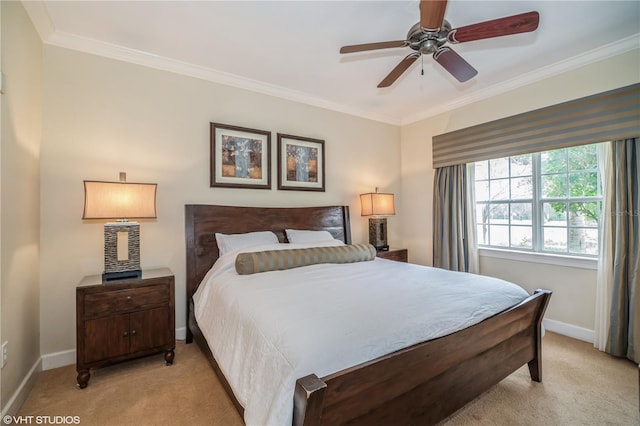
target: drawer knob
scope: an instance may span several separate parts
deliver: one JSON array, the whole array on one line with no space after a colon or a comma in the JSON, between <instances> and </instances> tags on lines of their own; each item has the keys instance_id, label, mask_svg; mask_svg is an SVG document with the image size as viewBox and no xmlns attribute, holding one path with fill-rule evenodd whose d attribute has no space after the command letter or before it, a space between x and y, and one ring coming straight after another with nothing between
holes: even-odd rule
<instances>
[{"instance_id":1,"label":"drawer knob","mask_svg":"<svg viewBox=\"0 0 640 426\"><path fill-rule=\"evenodd\" d=\"M127 298L127 301L131 301L132 300L131 296L127 296L126 300Z\"/></svg>"},{"instance_id":2,"label":"drawer knob","mask_svg":"<svg viewBox=\"0 0 640 426\"><path fill-rule=\"evenodd\" d=\"M137 335L136 330L132 330L131 333L132 335L136 335L136 333Z\"/></svg>"},{"instance_id":3,"label":"drawer knob","mask_svg":"<svg viewBox=\"0 0 640 426\"><path fill-rule=\"evenodd\" d=\"M126 330L123 334L123 337L128 337L129 334Z\"/></svg>"}]
</instances>

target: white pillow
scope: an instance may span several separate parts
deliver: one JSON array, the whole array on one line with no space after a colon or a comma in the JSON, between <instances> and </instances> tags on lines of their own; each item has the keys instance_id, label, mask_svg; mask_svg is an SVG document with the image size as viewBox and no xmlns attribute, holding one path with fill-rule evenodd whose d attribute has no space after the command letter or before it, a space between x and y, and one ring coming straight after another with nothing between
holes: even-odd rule
<instances>
[{"instance_id":1,"label":"white pillow","mask_svg":"<svg viewBox=\"0 0 640 426\"><path fill-rule=\"evenodd\" d=\"M333 240L321 241L310 242L304 243L298 243L280 244L281 248L279 249L296 249L305 248L324 247L328 247L341 246L346 244L340 240L336 239L331 239Z\"/></svg>"},{"instance_id":2,"label":"white pillow","mask_svg":"<svg viewBox=\"0 0 640 426\"><path fill-rule=\"evenodd\" d=\"M268 231L261 231L257 232L253 232L240 234L226 234L216 233L215 235L220 254L221 256L232 251L258 245L269 244L278 244L279 242L278 238L275 233Z\"/></svg>"},{"instance_id":3,"label":"white pillow","mask_svg":"<svg viewBox=\"0 0 640 426\"><path fill-rule=\"evenodd\" d=\"M329 241L334 240L333 236L327 231L299 230L286 229L285 231L288 239L289 243L311 243L316 242Z\"/></svg>"}]
</instances>

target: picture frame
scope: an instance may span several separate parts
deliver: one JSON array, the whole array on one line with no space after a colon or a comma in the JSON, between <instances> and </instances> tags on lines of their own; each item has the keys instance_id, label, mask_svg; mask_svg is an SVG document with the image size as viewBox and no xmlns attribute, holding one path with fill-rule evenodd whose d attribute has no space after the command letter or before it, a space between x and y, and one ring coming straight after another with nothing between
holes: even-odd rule
<instances>
[{"instance_id":1,"label":"picture frame","mask_svg":"<svg viewBox=\"0 0 640 426\"><path fill-rule=\"evenodd\" d=\"M271 132L237 126L211 122L210 127L210 187L217 187L257 189L271 189Z\"/></svg>"},{"instance_id":2,"label":"picture frame","mask_svg":"<svg viewBox=\"0 0 640 426\"><path fill-rule=\"evenodd\" d=\"M325 192L325 147L324 140L277 133L278 147L278 190L313 191Z\"/></svg>"}]
</instances>

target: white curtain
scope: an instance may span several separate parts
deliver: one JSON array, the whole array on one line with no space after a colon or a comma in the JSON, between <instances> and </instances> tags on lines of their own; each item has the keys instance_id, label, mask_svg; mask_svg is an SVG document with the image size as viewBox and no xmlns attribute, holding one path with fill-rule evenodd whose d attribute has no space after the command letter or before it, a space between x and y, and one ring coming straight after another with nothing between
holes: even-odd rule
<instances>
[{"instance_id":1,"label":"white curtain","mask_svg":"<svg viewBox=\"0 0 640 426\"><path fill-rule=\"evenodd\" d=\"M475 195L475 163L468 163L466 170L468 186L467 207L466 223L468 243L468 272L479 274L479 262L477 244L476 208Z\"/></svg>"},{"instance_id":2,"label":"white curtain","mask_svg":"<svg viewBox=\"0 0 640 426\"><path fill-rule=\"evenodd\" d=\"M601 213L599 254L597 274L595 315L594 346L600 350L605 352L609 334L610 320L611 295L613 290L613 258L614 254L613 243L612 215L615 211L614 198L614 169L612 165L612 156L611 143L602 143L598 145L599 168L602 179L602 187L603 199Z\"/></svg>"}]
</instances>

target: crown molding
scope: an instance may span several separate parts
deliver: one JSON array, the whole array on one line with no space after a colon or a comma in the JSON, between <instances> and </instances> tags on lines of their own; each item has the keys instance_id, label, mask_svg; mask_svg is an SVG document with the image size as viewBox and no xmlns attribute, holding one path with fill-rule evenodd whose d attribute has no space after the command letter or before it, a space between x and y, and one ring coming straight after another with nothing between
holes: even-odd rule
<instances>
[{"instance_id":1,"label":"crown molding","mask_svg":"<svg viewBox=\"0 0 640 426\"><path fill-rule=\"evenodd\" d=\"M454 99L450 102L433 107L401 120L400 125L402 126L410 124L495 96L560 74L634 50L640 49L640 32L631 36L559 62L527 73L517 77L477 91L470 95Z\"/></svg>"},{"instance_id":2,"label":"crown molding","mask_svg":"<svg viewBox=\"0 0 640 426\"><path fill-rule=\"evenodd\" d=\"M45 2L38 0L31 1L23 0L22 3L36 29L44 43L127 62L255 92L312 106L398 126L403 126L441 114L557 75L571 70L640 48L640 33L592 50L546 67L532 71L520 76L477 91L467 96L463 96L404 118L397 118L379 114L324 99L310 94L212 69L130 48L97 40L57 31L48 13Z\"/></svg>"},{"instance_id":3,"label":"crown molding","mask_svg":"<svg viewBox=\"0 0 640 426\"><path fill-rule=\"evenodd\" d=\"M330 101L302 92L216 70L126 47L59 31L54 31L44 42L48 44L144 66L234 87L288 100L381 122L400 126L400 120L390 117L376 114Z\"/></svg>"}]
</instances>

